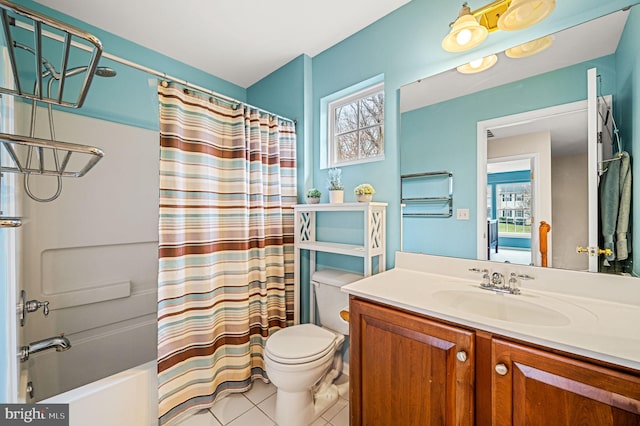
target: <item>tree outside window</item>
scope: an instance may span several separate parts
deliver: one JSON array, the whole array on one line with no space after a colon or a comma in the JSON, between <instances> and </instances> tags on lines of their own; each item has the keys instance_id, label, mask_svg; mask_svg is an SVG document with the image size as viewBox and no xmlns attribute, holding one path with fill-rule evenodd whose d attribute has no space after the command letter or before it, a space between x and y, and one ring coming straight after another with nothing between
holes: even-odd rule
<instances>
[{"instance_id":1,"label":"tree outside window","mask_svg":"<svg viewBox=\"0 0 640 426\"><path fill-rule=\"evenodd\" d=\"M384 154L384 87L381 83L372 87L333 102L329 104L330 128L329 158L331 166L344 165L382 159Z\"/></svg>"}]
</instances>

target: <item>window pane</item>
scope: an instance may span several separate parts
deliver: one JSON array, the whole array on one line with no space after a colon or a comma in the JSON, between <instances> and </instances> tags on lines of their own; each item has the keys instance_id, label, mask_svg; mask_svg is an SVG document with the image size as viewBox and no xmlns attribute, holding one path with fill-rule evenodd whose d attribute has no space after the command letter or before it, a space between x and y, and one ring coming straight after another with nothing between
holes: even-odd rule
<instances>
[{"instance_id":1,"label":"window pane","mask_svg":"<svg viewBox=\"0 0 640 426\"><path fill-rule=\"evenodd\" d=\"M358 110L357 103L354 103L343 106L335 108L335 133L340 134L351 131L357 130L358 120Z\"/></svg>"},{"instance_id":2,"label":"window pane","mask_svg":"<svg viewBox=\"0 0 640 426\"><path fill-rule=\"evenodd\" d=\"M380 93L361 99L360 104L360 127L364 127L383 124L384 116L383 112L384 96Z\"/></svg>"},{"instance_id":3,"label":"window pane","mask_svg":"<svg viewBox=\"0 0 640 426\"><path fill-rule=\"evenodd\" d=\"M351 164L380 159L384 154L384 95L383 84L378 84L358 92L330 102L328 111L331 121L329 125L330 134L328 138L329 152L329 165L333 166L343 163Z\"/></svg>"},{"instance_id":4,"label":"window pane","mask_svg":"<svg viewBox=\"0 0 640 426\"><path fill-rule=\"evenodd\" d=\"M524 182L522 183L509 183L496 185L496 189L500 196L500 201L497 207L501 232L509 232L527 234L531 232L530 220L531 216L531 187L530 182Z\"/></svg>"},{"instance_id":5,"label":"window pane","mask_svg":"<svg viewBox=\"0 0 640 426\"><path fill-rule=\"evenodd\" d=\"M351 132L337 137L336 155L337 161L341 162L345 161L358 160L358 147L357 132Z\"/></svg>"},{"instance_id":6,"label":"window pane","mask_svg":"<svg viewBox=\"0 0 640 426\"><path fill-rule=\"evenodd\" d=\"M377 126L362 130L360 133L360 147L361 151L360 155L362 158L374 157L383 154L383 135L381 126Z\"/></svg>"}]
</instances>

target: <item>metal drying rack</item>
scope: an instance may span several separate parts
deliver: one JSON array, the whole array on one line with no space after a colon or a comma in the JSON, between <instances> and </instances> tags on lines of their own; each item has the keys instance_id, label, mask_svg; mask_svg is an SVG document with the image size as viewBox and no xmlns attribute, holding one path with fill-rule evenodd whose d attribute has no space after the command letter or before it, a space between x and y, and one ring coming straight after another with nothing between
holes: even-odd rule
<instances>
[{"instance_id":1,"label":"metal drying rack","mask_svg":"<svg viewBox=\"0 0 640 426\"><path fill-rule=\"evenodd\" d=\"M439 171L435 172L429 172L401 175L401 205L403 208L402 216L409 217L420 217L447 218L452 216L453 212L453 176L451 172L447 171ZM439 177L446 177L448 180L448 191L447 195L431 196L409 197L405 197L404 183L408 180L423 179L438 178ZM404 208L411 204L438 205L444 206L447 212L423 212L405 211Z\"/></svg>"},{"instance_id":2,"label":"metal drying rack","mask_svg":"<svg viewBox=\"0 0 640 426\"><path fill-rule=\"evenodd\" d=\"M6 149L6 156L0 151L0 160L5 159L10 160L9 164L0 164L0 179L3 172L19 173L25 175L25 179L33 174L57 177L59 188L55 196L48 199L39 199L32 197L38 201L50 201L57 198L61 190L61 177L83 177L104 155L101 149L91 146L54 140L52 105L70 108L80 108L85 100L103 50L100 40L91 34L67 24L5 0L0 0L0 16L7 48L7 53L12 80L0 86L0 93L32 100L32 119L30 136L0 133L0 148ZM35 112L38 102L47 103L49 110L49 125L51 132L51 140L34 138ZM49 40L54 40L62 43L60 50L59 71L43 56L44 36ZM16 47L27 51L34 55L34 71L20 69L16 54ZM11 28L21 28L33 33L33 46L26 46L14 39ZM89 52L88 60L80 66L70 67L70 54L74 48ZM68 92L65 78L85 72L83 81L75 92ZM0 227L18 227L21 223L19 218L0 216ZM35 75L33 90L29 91L23 77L27 75ZM57 90L51 92L51 83L54 79L57 83ZM44 90L44 79L48 79L48 88ZM71 161L72 156L80 160ZM25 61L19 63L24 67Z\"/></svg>"}]
</instances>

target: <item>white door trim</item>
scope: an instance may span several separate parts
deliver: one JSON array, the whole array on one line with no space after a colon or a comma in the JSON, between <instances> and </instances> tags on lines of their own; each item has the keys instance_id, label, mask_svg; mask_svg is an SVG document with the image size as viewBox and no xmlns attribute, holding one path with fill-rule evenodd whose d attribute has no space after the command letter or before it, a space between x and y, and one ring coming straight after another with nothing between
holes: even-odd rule
<instances>
[{"instance_id":1,"label":"white door trim","mask_svg":"<svg viewBox=\"0 0 640 426\"><path fill-rule=\"evenodd\" d=\"M549 117L561 116L567 114L572 114L583 111L587 113L587 100L579 101L501 117L477 122L477 235L477 258L480 260L487 260L486 210L487 188L487 130L521 125ZM532 254L532 258L537 259L539 254Z\"/></svg>"}]
</instances>

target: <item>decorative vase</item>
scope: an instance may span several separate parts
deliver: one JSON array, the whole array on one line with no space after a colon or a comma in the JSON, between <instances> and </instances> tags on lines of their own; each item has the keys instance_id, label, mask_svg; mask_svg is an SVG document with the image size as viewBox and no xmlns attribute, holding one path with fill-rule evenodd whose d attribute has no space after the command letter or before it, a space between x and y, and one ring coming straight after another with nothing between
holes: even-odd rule
<instances>
[{"instance_id":1,"label":"decorative vase","mask_svg":"<svg viewBox=\"0 0 640 426\"><path fill-rule=\"evenodd\" d=\"M358 195L357 196L357 201L365 203L366 202L371 202L373 194L360 194Z\"/></svg>"},{"instance_id":2,"label":"decorative vase","mask_svg":"<svg viewBox=\"0 0 640 426\"><path fill-rule=\"evenodd\" d=\"M344 191L342 190L330 190L329 193L330 203L334 204L343 203L344 195Z\"/></svg>"},{"instance_id":3,"label":"decorative vase","mask_svg":"<svg viewBox=\"0 0 640 426\"><path fill-rule=\"evenodd\" d=\"M307 204L318 204L320 202L320 198L318 197L307 197L306 200Z\"/></svg>"}]
</instances>

